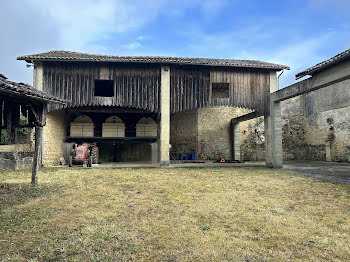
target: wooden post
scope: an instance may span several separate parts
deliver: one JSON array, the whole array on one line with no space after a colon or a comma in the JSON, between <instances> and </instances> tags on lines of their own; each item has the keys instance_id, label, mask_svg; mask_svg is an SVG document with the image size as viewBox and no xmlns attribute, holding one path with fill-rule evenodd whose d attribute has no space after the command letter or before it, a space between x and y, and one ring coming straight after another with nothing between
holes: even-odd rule
<instances>
[{"instance_id":1,"label":"wooden post","mask_svg":"<svg viewBox=\"0 0 350 262\"><path fill-rule=\"evenodd\" d=\"M34 186L35 185L38 183L38 175L39 163L41 154L41 144L43 131L43 127L38 125L36 125L35 128L35 146L32 171L32 177L31 182Z\"/></svg>"},{"instance_id":2,"label":"wooden post","mask_svg":"<svg viewBox=\"0 0 350 262\"><path fill-rule=\"evenodd\" d=\"M2 127L4 126L3 123L3 102L0 98L0 145L2 141L1 136L2 138Z\"/></svg>"},{"instance_id":3,"label":"wooden post","mask_svg":"<svg viewBox=\"0 0 350 262\"><path fill-rule=\"evenodd\" d=\"M11 143L16 144L17 142L17 128L19 124L20 118L20 105L18 104L13 104L11 108L12 114L11 123L12 121L11 128Z\"/></svg>"},{"instance_id":4,"label":"wooden post","mask_svg":"<svg viewBox=\"0 0 350 262\"><path fill-rule=\"evenodd\" d=\"M43 131L43 126L45 126L46 122L46 115L47 105L45 104L40 106L39 106L36 112L35 113L35 109L31 106L32 111L35 116L36 121L35 128L35 146L33 162L31 183L35 186L38 182L38 173L39 165L41 154L42 141Z\"/></svg>"}]
</instances>

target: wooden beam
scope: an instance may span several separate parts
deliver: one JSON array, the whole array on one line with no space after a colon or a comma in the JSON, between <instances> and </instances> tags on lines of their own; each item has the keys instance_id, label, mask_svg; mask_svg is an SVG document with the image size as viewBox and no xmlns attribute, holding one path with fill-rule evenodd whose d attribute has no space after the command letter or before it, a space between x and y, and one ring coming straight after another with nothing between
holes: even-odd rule
<instances>
[{"instance_id":1,"label":"wooden beam","mask_svg":"<svg viewBox=\"0 0 350 262\"><path fill-rule=\"evenodd\" d=\"M39 116L36 109L34 108L32 104L29 104L29 108L31 109L32 115L33 113L35 120L34 118L35 122L35 125L39 125L40 121Z\"/></svg>"}]
</instances>

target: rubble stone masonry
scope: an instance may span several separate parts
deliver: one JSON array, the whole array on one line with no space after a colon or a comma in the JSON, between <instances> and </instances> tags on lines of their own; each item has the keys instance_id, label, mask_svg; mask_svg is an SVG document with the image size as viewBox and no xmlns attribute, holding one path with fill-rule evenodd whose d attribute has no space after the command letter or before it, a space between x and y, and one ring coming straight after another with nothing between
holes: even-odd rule
<instances>
[{"instance_id":1,"label":"rubble stone masonry","mask_svg":"<svg viewBox=\"0 0 350 262\"><path fill-rule=\"evenodd\" d=\"M66 131L64 115L64 110L58 110L56 111L48 112L46 121L47 121L45 128L44 126L43 141L43 162L44 166L51 166L59 164L59 158L63 156L63 144L65 140L66 136Z\"/></svg>"},{"instance_id":2,"label":"rubble stone masonry","mask_svg":"<svg viewBox=\"0 0 350 262\"><path fill-rule=\"evenodd\" d=\"M283 156L284 160L326 160L327 145L330 149L330 161L350 161L350 79L310 93L281 102L282 114ZM223 107L212 107L172 114L171 119L171 143L173 147L173 152L196 153L198 159L209 160L217 159L223 156L227 159L232 159L231 119L250 112L246 109ZM242 123L240 128L241 136L241 160L264 160L265 154L264 121L262 116Z\"/></svg>"}]
</instances>

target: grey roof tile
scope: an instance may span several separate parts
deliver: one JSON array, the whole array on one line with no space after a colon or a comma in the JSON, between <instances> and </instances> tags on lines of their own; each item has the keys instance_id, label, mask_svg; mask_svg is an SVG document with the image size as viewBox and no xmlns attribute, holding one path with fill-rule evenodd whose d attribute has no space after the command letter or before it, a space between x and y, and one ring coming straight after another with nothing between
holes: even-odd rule
<instances>
[{"instance_id":1,"label":"grey roof tile","mask_svg":"<svg viewBox=\"0 0 350 262\"><path fill-rule=\"evenodd\" d=\"M118 56L104 55L90 54L58 50L38 54L26 55L18 57L17 59L29 62L33 60L52 61L87 61L110 62L118 62L141 63L171 64L192 65L214 66L223 67L237 67L250 68L269 69L276 70L289 69L288 66L277 64L253 60L218 59L212 58L197 58L175 57L147 56Z\"/></svg>"},{"instance_id":2,"label":"grey roof tile","mask_svg":"<svg viewBox=\"0 0 350 262\"><path fill-rule=\"evenodd\" d=\"M46 93L33 88L33 87L27 84L10 81L2 74L0 74L0 93L4 93L26 97L29 99L45 101L52 102L65 103L65 101L59 98L50 95Z\"/></svg>"},{"instance_id":3,"label":"grey roof tile","mask_svg":"<svg viewBox=\"0 0 350 262\"><path fill-rule=\"evenodd\" d=\"M311 75L311 76L315 74L325 70L330 67L338 64L348 59L350 59L350 49L348 49L344 51L329 59L319 63L305 70L300 72L295 75L296 79L302 78L303 77L307 75Z\"/></svg>"}]
</instances>

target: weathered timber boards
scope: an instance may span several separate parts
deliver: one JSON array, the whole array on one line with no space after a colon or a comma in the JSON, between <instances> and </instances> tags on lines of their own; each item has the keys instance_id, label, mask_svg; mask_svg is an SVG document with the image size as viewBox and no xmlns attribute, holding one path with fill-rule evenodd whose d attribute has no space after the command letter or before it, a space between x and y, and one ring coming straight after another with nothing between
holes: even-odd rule
<instances>
[{"instance_id":1,"label":"weathered timber boards","mask_svg":"<svg viewBox=\"0 0 350 262\"><path fill-rule=\"evenodd\" d=\"M160 73L160 65L142 64L136 65L111 63L107 64L93 63L53 62L44 62L43 90L54 96L69 101L64 107L59 105L50 105L49 110L54 110L60 108L65 108L89 106L113 106L143 110L158 113L160 108L159 101L161 88ZM170 70L171 94L170 107L172 113L204 107L213 106L227 106L249 108L260 112L264 112L266 101L265 97L269 92L269 71L249 69L222 69L191 66L172 66ZM94 81L102 75L104 79L114 80L114 97L94 97ZM229 83L229 97L212 99L211 88L211 83Z\"/></svg>"},{"instance_id":2,"label":"weathered timber boards","mask_svg":"<svg viewBox=\"0 0 350 262\"><path fill-rule=\"evenodd\" d=\"M269 93L269 72L267 71L247 69L245 70L219 71L215 70L210 72L210 79L211 83L229 83L229 98L211 99L210 104L212 106L230 106L246 108L253 109L257 111L264 112L266 100L265 99L267 93Z\"/></svg>"},{"instance_id":3,"label":"weathered timber boards","mask_svg":"<svg viewBox=\"0 0 350 262\"><path fill-rule=\"evenodd\" d=\"M171 94L171 113L178 112L198 108L205 106L209 104L210 80L210 71L207 69L192 67L172 67L170 72L171 72L170 80Z\"/></svg>"},{"instance_id":4,"label":"weathered timber boards","mask_svg":"<svg viewBox=\"0 0 350 262\"><path fill-rule=\"evenodd\" d=\"M46 62L44 65L43 90L50 94L68 101L67 105L63 108L87 106L115 106L136 108L153 112L158 112L159 108L160 78L160 67L155 65L143 65L111 64L103 64L102 69L98 63L64 63ZM94 97L94 81L102 76L106 79L114 80L114 97ZM64 106L50 105L49 111L62 108Z\"/></svg>"}]
</instances>

